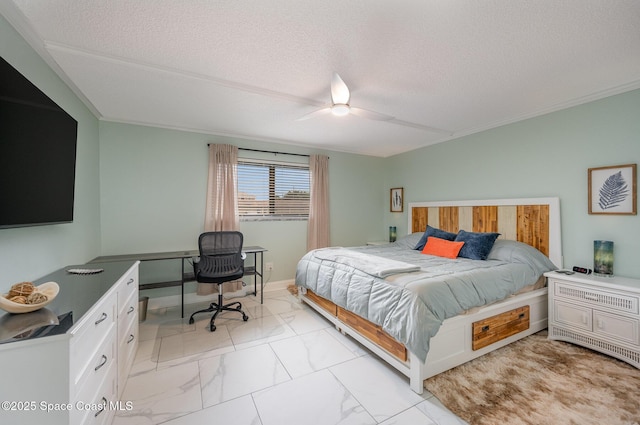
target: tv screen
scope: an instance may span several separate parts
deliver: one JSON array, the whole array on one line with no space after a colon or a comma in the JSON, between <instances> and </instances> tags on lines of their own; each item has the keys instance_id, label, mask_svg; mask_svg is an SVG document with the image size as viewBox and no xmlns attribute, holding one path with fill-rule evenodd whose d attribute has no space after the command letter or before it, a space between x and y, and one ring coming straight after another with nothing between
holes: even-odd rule
<instances>
[{"instance_id":1,"label":"tv screen","mask_svg":"<svg viewBox=\"0 0 640 425\"><path fill-rule=\"evenodd\" d=\"M69 222L73 221L77 128L77 122L68 114L2 58L0 58L0 228L28 226Z\"/></svg>"}]
</instances>

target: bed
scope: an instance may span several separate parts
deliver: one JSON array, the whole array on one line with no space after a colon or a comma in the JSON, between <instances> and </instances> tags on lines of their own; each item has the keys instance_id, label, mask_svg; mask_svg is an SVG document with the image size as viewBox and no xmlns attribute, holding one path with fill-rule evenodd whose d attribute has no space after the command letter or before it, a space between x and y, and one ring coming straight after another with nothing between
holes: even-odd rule
<instances>
[{"instance_id":1,"label":"bed","mask_svg":"<svg viewBox=\"0 0 640 425\"><path fill-rule=\"evenodd\" d=\"M557 197L495 200L409 203L407 234L391 244L348 248L334 247L311 251L299 261L295 281L302 300L329 320L342 332L351 336L409 378L411 390L422 394L424 379L471 360L547 327L547 290L542 273L562 267L559 203ZM444 250L431 251L436 240ZM422 245L428 242L427 255L422 252ZM459 255L466 258L444 258Z\"/></svg>"}]
</instances>

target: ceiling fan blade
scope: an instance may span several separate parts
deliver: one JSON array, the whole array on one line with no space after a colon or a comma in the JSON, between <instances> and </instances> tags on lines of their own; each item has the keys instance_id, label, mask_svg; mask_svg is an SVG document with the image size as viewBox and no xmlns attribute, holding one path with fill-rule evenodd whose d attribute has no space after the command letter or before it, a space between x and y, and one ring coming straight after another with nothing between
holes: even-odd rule
<instances>
[{"instance_id":1,"label":"ceiling fan blade","mask_svg":"<svg viewBox=\"0 0 640 425\"><path fill-rule=\"evenodd\" d=\"M342 104L346 105L349 104L350 96L349 90L347 86L338 74L334 72L332 77L331 86L331 96L333 104Z\"/></svg>"},{"instance_id":2,"label":"ceiling fan blade","mask_svg":"<svg viewBox=\"0 0 640 425\"><path fill-rule=\"evenodd\" d=\"M394 117L380 113L359 108L351 107L350 112L360 117L372 120L384 121L388 121L394 119Z\"/></svg>"},{"instance_id":3,"label":"ceiling fan blade","mask_svg":"<svg viewBox=\"0 0 640 425\"><path fill-rule=\"evenodd\" d=\"M297 121L301 121L316 117L327 114L331 112L331 107L324 107L326 108L319 109L305 115L304 115L296 120Z\"/></svg>"}]
</instances>

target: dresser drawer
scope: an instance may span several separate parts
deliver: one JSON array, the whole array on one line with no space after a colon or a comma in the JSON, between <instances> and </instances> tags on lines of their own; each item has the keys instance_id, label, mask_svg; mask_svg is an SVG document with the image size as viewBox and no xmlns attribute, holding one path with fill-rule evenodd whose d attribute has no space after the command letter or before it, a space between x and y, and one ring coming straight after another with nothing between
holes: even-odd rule
<instances>
[{"instance_id":1,"label":"dresser drawer","mask_svg":"<svg viewBox=\"0 0 640 425\"><path fill-rule=\"evenodd\" d=\"M108 369L105 379L97 389L89 395L83 397L81 401L75 401L73 405L81 408L71 410L71 424L86 425L103 425L111 423L115 414L116 408L118 407L117 390L117 366L114 362Z\"/></svg>"},{"instance_id":2,"label":"dresser drawer","mask_svg":"<svg viewBox=\"0 0 640 425\"><path fill-rule=\"evenodd\" d=\"M135 358L137 352L139 335L139 328L136 314L134 321L128 329L123 333L118 346L118 367L119 371L118 386L118 397L121 397L125 388L127 379Z\"/></svg>"},{"instance_id":3,"label":"dresser drawer","mask_svg":"<svg viewBox=\"0 0 640 425\"><path fill-rule=\"evenodd\" d=\"M118 334L122 335L134 320L137 320L138 314L138 300L137 291L132 293L131 293L129 297L124 303L118 314Z\"/></svg>"},{"instance_id":4,"label":"dresser drawer","mask_svg":"<svg viewBox=\"0 0 640 425\"><path fill-rule=\"evenodd\" d=\"M116 293L112 292L99 303L98 303L85 315L77 328L72 331L70 359L72 382L77 380L79 376L88 366L98 348L107 337L111 327L115 328L117 319L116 306Z\"/></svg>"},{"instance_id":5,"label":"dresser drawer","mask_svg":"<svg viewBox=\"0 0 640 425\"><path fill-rule=\"evenodd\" d=\"M121 278L117 286L118 298L118 308L120 314L128 307L128 301L133 295L138 293L138 276L137 269L135 269L130 271ZM137 298L136 301L137 304Z\"/></svg>"},{"instance_id":6,"label":"dresser drawer","mask_svg":"<svg viewBox=\"0 0 640 425\"><path fill-rule=\"evenodd\" d=\"M130 347L137 348L139 335L138 336L139 328L137 322L137 314L133 317L136 321L131 322L129 327L124 330L124 331L119 333L119 341L118 345L120 354L124 351L128 352L130 349Z\"/></svg>"},{"instance_id":7,"label":"dresser drawer","mask_svg":"<svg viewBox=\"0 0 640 425\"><path fill-rule=\"evenodd\" d=\"M79 372L75 381L72 380L71 397L80 400L84 400L83 396L93 394L105 378L112 365L116 363L118 352L116 327L112 326L105 339L101 345L94 354L84 369Z\"/></svg>"},{"instance_id":8,"label":"dresser drawer","mask_svg":"<svg viewBox=\"0 0 640 425\"><path fill-rule=\"evenodd\" d=\"M124 372L124 378L128 373L130 364L135 356L137 350L139 334L139 329L137 305L137 298L136 293L133 293L127 305L126 311L119 316L118 321L118 357L120 362L119 369Z\"/></svg>"},{"instance_id":9,"label":"dresser drawer","mask_svg":"<svg viewBox=\"0 0 640 425\"><path fill-rule=\"evenodd\" d=\"M137 312L134 316L130 317L131 321L127 321L128 327L125 328L118 331L118 345L120 352L128 346L138 346L138 316ZM118 358L121 358L119 353ZM127 351L129 350L127 347Z\"/></svg>"},{"instance_id":10,"label":"dresser drawer","mask_svg":"<svg viewBox=\"0 0 640 425\"><path fill-rule=\"evenodd\" d=\"M553 320L556 324L572 326L581 329L591 331L592 329L592 309L582 306L563 302L555 300L554 305Z\"/></svg>"}]
</instances>

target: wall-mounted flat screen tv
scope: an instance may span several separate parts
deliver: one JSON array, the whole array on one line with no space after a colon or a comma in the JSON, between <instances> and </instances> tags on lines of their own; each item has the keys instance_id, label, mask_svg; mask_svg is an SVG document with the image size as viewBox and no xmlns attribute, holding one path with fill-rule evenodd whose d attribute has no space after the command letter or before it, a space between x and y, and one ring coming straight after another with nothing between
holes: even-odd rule
<instances>
[{"instance_id":1,"label":"wall-mounted flat screen tv","mask_svg":"<svg viewBox=\"0 0 640 425\"><path fill-rule=\"evenodd\" d=\"M2 58L0 58L0 228L30 226L69 222L73 222L76 157L77 123L73 118Z\"/></svg>"}]
</instances>

